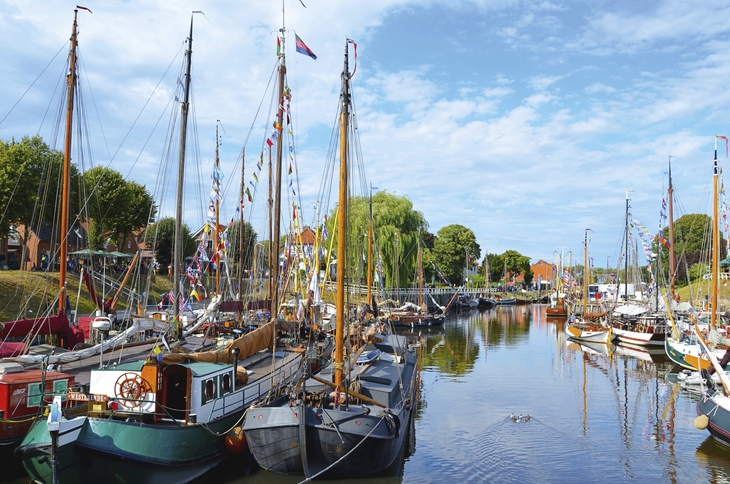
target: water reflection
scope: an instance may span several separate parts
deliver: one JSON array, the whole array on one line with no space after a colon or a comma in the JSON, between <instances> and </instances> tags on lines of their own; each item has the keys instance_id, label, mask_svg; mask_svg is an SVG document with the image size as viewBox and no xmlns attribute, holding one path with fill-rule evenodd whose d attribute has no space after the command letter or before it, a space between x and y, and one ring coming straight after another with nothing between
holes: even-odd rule
<instances>
[{"instance_id":1,"label":"water reflection","mask_svg":"<svg viewBox=\"0 0 730 484\"><path fill-rule=\"evenodd\" d=\"M548 322L543 305L504 307L449 316L443 327L411 332L410 336L422 344L421 402L413 420L417 439L399 462L384 474L346 483L384 483L498 482L582 483L587 482L730 482L730 450L719 446L703 432L694 428L696 395L686 392L665 376L675 370L661 351L611 345L584 345L567 340L563 328L565 321ZM302 476L284 476L258 470L239 456L233 458L231 472L215 475L207 482L225 482L241 484L301 482ZM530 421L510 419L510 414L531 415Z\"/></svg>"}]
</instances>

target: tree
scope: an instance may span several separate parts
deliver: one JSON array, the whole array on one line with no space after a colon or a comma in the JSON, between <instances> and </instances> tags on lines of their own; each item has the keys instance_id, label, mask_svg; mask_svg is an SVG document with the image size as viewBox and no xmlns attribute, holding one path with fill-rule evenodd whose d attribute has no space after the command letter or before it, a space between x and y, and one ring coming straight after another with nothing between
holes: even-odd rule
<instances>
[{"instance_id":1,"label":"tree","mask_svg":"<svg viewBox=\"0 0 730 484\"><path fill-rule=\"evenodd\" d=\"M96 167L84 173L84 181L90 196L88 207L89 228L88 233L90 247L96 249L102 248L106 240L110 239L118 245L122 244L128 234L134 231L146 226L156 214L156 209L152 197L143 186L131 181L126 181L119 172L105 167Z\"/></svg>"},{"instance_id":2,"label":"tree","mask_svg":"<svg viewBox=\"0 0 730 484\"><path fill-rule=\"evenodd\" d=\"M687 267L691 267L696 264L704 262L704 266L709 265L712 242L712 220L710 216L703 214L687 214L674 221L674 244L676 279L677 285L685 285L687 281ZM660 251L662 262L662 268L668 272L668 261L669 255L668 248L661 246ZM726 245L721 231L720 236L720 251L719 258L723 260L726 256ZM663 231L664 238L669 239L669 228L665 227Z\"/></svg>"},{"instance_id":3,"label":"tree","mask_svg":"<svg viewBox=\"0 0 730 484\"><path fill-rule=\"evenodd\" d=\"M490 281L491 284L501 283L505 284L521 274L526 285L530 285L534 277L530 267L530 258L521 254L514 250L509 250L500 255L494 254L488 254L483 262L482 271L484 270L484 263L488 265Z\"/></svg>"},{"instance_id":4,"label":"tree","mask_svg":"<svg viewBox=\"0 0 730 484\"><path fill-rule=\"evenodd\" d=\"M157 261L164 270L172 261L174 254L174 243L175 221L174 217L165 217L155 224L150 225L146 230L144 235L144 239L148 246L153 247ZM197 249L196 242L191 235L190 231L186 224L182 224L183 246L183 255L193 255Z\"/></svg>"},{"instance_id":5,"label":"tree","mask_svg":"<svg viewBox=\"0 0 730 484\"><path fill-rule=\"evenodd\" d=\"M426 229L428 225L421 212L413 210L412 202L406 198L382 191L375 194L372 199L374 243L381 253L386 287L403 287L408 285L409 278L415 274L417 255L417 239L421 231ZM367 238L370 214L370 199L366 197L352 197L349 202L350 217L347 224L349 255L346 267L354 269L365 281L367 273L364 269L367 265ZM337 218L337 209L333 209L328 221L327 229L330 235L335 235L335 222Z\"/></svg>"},{"instance_id":6,"label":"tree","mask_svg":"<svg viewBox=\"0 0 730 484\"><path fill-rule=\"evenodd\" d=\"M480 247L472 230L458 224L453 224L444 227L438 231L434 246L432 253L436 265L448 280L453 284L464 284L464 270L467 257L470 259L480 257L481 251Z\"/></svg>"},{"instance_id":7,"label":"tree","mask_svg":"<svg viewBox=\"0 0 730 484\"><path fill-rule=\"evenodd\" d=\"M63 154L50 148L38 135L31 137L25 136L19 143L13 139L9 142L0 141L0 207L4 208L0 216L0 236L6 236L10 234L12 226L23 225L26 230L16 233L25 246L29 229L39 233L43 225L50 225L57 228L53 233L56 240L60 239L57 229L60 225L57 218L60 212L61 188L61 172L63 164ZM76 166L72 164L69 171L70 183L69 194L70 214L78 213L79 201L79 178Z\"/></svg>"},{"instance_id":8,"label":"tree","mask_svg":"<svg viewBox=\"0 0 730 484\"><path fill-rule=\"evenodd\" d=\"M244 221L243 236L243 261L242 265L243 269L251 269L254 255L254 251L257 241L257 234L249 222ZM230 259L230 263L238 265L241 263L240 245L241 225L240 221L236 221L229 230L228 239L230 246L228 252Z\"/></svg>"}]
</instances>

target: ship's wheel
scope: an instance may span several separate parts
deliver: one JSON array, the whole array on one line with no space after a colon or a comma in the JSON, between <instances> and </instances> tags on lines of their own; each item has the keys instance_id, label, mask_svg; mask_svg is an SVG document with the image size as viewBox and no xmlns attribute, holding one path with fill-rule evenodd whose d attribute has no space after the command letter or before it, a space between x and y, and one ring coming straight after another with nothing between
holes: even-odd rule
<instances>
[{"instance_id":1,"label":"ship's wheel","mask_svg":"<svg viewBox=\"0 0 730 484\"><path fill-rule=\"evenodd\" d=\"M129 372L121 375L117 380L115 384L115 396L120 399L120 403L125 407L130 408L138 407L142 402L142 397L151 390L151 385L138 374Z\"/></svg>"}]
</instances>

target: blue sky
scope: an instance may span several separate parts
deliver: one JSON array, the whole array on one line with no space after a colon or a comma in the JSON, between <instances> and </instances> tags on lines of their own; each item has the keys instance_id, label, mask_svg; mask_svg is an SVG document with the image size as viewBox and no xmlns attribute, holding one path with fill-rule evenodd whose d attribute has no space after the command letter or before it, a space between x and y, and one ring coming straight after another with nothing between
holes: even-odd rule
<instances>
[{"instance_id":1,"label":"blue sky","mask_svg":"<svg viewBox=\"0 0 730 484\"><path fill-rule=\"evenodd\" d=\"M730 2L456 0L451 2L392 0L335 2L318 0L286 0L286 29L293 29L319 57L316 61L294 52L294 33L287 34L288 81L293 93L292 112L303 219L314 220L314 205L322 175L338 96L345 38L358 42L358 67L353 82L367 180L379 189L408 197L429 223L431 233L454 222L473 229L484 254L514 249L532 258L552 261L556 251L571 252L582 259L583 231L590 226L590 252L597 267L619 259L627 189L633 217L653 231L658 228L669 155L679 202L675 215L709 212L714 134L729 135ZM110 166L153 190L163 150L168 103L176 88L180 48L187 35L192 10L202 10L206 17L196 16L193 47L193 95L201 174L187 177L202 193L186 200L186 221L193 227L203 220L208 195L216 119L222 122L221 165L226 176L224 210L231 217L241 172L235 160L246 142L248 173L266 137L265 117L255 117L275 63L275 32L282 22L280 1L107 1L86 5L95 13L79 12L80 48L94 164ZM38 133L50 139L52 94L62 75L75 2L0 0L0 41L3 47L0 139ZM162 214L172 214L173 203L163 202ZM13 108L38 76L38 81Z\"/></svg>"}]
</instances>

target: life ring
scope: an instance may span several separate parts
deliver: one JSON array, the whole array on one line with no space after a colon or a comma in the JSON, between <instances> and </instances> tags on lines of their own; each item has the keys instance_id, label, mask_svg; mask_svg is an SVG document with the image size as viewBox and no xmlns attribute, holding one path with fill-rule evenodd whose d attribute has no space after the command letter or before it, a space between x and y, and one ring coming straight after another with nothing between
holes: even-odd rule
<instances>
[{"instance_id":1,"label":"life ring","mask_svg":"<svg viewBox=\"0 0 730 484\"><path fill-rule=\"evenodd\" d=\"M642 333L644 333L644 326L640 324L637 327L637 332Z\"/></svg>"},{"instance_id":2,"label":"life ring","mask_svg":"<svg viewBox=\"0 0 730 484\"><path fill-rule=\"evenodd\" d=\"M116 397L120 399L120 403L125 407L130 408L134 408L140 406L142 402L140 398L151 390L151 385L138 374L130 372L122 374L116 381L114 389Z\"/></svg>"}]
</instances>

